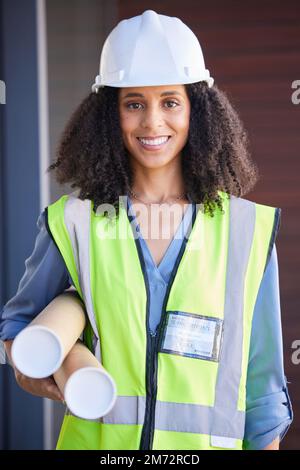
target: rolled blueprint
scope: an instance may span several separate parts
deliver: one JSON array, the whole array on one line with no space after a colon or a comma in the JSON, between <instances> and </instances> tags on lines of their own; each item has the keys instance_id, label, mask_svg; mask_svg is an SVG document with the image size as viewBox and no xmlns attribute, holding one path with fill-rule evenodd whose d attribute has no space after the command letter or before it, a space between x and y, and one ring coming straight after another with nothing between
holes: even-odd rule
<instances>
[{"instance_id":1,"label":"rolled blueprint","mask_svg":"<svg viewBox=\"0 0 300 470\"><path fill-rule=\"evenodd\" d=\"M37 378L43 378L52 375L62 364L66 356L82 333L86 322L84 306L75 291L67 291L62 294L51 301L41 313L26 327L17 335L12 344L12 359L18 370L28 377Z\"/></svg>"},{"instance_id":2,"label":"rolled blueprint","mask_svg":"<svg viewBox=\"0 0 300 470\"><path fill-rule=\"evenodd\" d=\"M71 350L58 371L54 374L54 378L65 399L67 405L72 414L84 419L96 419L108 414L114 406L117 396L117 391L115 382L109 373L104 369L102 365L83 343L78 341Z\"/></svg>"}]
</instances>

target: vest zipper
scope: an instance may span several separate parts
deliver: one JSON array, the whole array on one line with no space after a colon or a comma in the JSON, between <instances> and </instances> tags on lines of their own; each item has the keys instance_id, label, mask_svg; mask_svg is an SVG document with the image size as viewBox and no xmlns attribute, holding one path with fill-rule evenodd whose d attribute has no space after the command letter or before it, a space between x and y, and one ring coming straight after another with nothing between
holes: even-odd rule
<instances>
[{"instance_id":1,"label":"vest zipper","mask_svg":"<svg viewBox=\"0 0 300 470\"><path fill-rule=\"evenodd\" d=\"M145 416L145 423L141 440L140 450L151 450L153 447L153 443L155 424L155 408L157 396L157 377L158 355L158 351L161 337L165 324L166 318L164 314L168 298L171 285L170 283L165 297L161 315L161 320L154 335L149 329L150 347L150 365L149 372L147 376L147 394Z\"/></svg>"},{"instance_id":2,"label":"vest zipper","mask_svg":"<svg viewBox=\"0 0 300 470\"><path fill-rule=\"evenodd\" d=\"M149 440L148 442L150 451L153 447L153 443L155 423L155 407L157 399L157 374L158 352L158 347L160 335L161 327L164 322L162 320L157 328L157 332L152 336L153 340L153 346L152 351L153 349L153 392L152 399L150 405L149 433Z\"/></svg>"},{"instance_id":3,"label":"vest zipper","mask_svg":"<svg viewBox=\"0 0 300 470\"><path fill-rule=\"evenodd\" d=\"M147 393L145 415L145 423L142 435L141 441L140 450L151 450L152 446L153 435L154 429L154 422L155 408L157 389L157 379L156 372L157 368L156 337L156 333L152 334L150 331L149 338L150 360L149 367L147 371Z\"/></svg>"}]
</instances>

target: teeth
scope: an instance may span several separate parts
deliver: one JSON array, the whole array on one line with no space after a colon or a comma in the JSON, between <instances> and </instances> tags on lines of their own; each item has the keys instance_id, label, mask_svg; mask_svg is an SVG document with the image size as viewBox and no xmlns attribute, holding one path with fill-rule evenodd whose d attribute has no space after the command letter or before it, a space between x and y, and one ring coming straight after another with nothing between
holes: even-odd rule
<instances>
[{"instance_id":1,"label":"teeth","mask_svg":"<svg viewBox=\"0 0 300 470\"><path fill-rule=\"evenodd\" d=\"M159 145L166 142L168 139L168 137L160 137L162 138L153 139L149 139L137 138L143 143L149 145Z\"/></svg>"}]
</instances>

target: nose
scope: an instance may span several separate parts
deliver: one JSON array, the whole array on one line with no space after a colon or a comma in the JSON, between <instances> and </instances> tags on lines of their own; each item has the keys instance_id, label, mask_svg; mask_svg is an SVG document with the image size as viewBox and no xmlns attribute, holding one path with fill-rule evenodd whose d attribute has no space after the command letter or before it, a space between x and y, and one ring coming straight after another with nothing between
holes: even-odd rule
<instances>
[{"instance_id":1,"label":"nose","mask_svg":"<svg viewBox=\"0 0 300 470\"><path fill-rule=\"evenodd\" d=\"M164 125L164 118L163 113L160 109L159 106L153 105L147 107L142 115L141 127L143 128L147 128L153 130Z\"/></svg>"}]
</instances>

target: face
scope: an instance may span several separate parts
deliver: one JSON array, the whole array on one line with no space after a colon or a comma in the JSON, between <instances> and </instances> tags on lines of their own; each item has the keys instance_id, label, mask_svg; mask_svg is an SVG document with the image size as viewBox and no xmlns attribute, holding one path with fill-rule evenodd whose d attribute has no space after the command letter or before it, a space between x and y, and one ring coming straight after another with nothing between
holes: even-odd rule
<instances>
[{"instance_id":1,"label":"face","mask_svg":"<svg viewBox=\"0 0 300 470\"><path fill-rule=\"evenodd\" d=\"M153 86L121 88L119 92L119 104L120 122L124 144L128 151L133 162L147 168L158 168L166 165L181 156L181 151L187 141L189 128L190 108L190 103L184 85L168 85L166 86Z\"/></svg>"}]
</instances>

